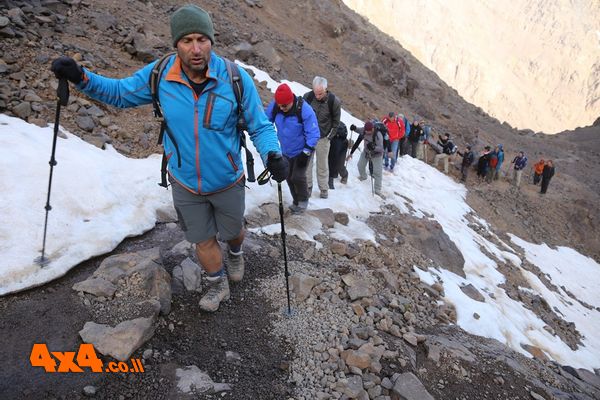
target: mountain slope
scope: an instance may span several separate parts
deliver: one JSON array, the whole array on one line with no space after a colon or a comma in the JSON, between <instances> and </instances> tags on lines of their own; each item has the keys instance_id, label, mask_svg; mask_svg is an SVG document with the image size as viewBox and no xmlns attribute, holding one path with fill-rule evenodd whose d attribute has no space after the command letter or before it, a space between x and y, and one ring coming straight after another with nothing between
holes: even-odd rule
<instances>
[{"instance_id":1,"label":"mountain slope","mask_svg":"<svg viewBox=\"0 0 600 400\"><path fill-rule=\"evenodd\" d=\"M396 39L427 67L437 72L444 81L458 90L465 99L480 106L492 115L515 126L551 133L591 124L600 114L600 57L598 50L600 39L600 10L596 1L526 0L512 1L509 7L506 3L495 1L450 1L430 0L408 1L384 0L374 1L344 0L345 4L366 17L376 26Z\"/></svg>"}]
</instances>

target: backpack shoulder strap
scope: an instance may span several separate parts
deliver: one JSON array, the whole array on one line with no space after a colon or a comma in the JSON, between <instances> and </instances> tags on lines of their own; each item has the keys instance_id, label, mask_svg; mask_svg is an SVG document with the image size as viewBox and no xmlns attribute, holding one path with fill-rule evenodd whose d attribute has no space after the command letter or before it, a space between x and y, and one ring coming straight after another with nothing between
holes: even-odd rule
<instances>
[{"instance_id":1,"label":"backpack shoulder strap","mask_svg":"<svg viewBox=\"0 0 600 400\"><path fill-rule=\"evenodd\" d=\"M335 95L333 93L329 92L328 93L328 106L330 115L333 115L333 111L335 99Z\"/></svg>"},{"instance_id":2,"label":"backpack shoulder strap","mask_svg":"<svg viewBox=\"0 0 600 400\"><path fill-rule=\"evenodd\" d=\"M244 115L243 102L243 97L244 91L239 70L239 68L236 64L225 58L224 58L230 82L232 86L237 103L238 116L238 120L237 125L239 131L246 130L247 126ZM245 140L243 145L245 148Z\"/></svg>"},{"instance_id":3,"label":"backpack shoulder strap","mask_svg":"<svg viewBox=\"0 0 600 400\"><path fill-rule=\"evenodd\" d=\"M244 90L238 65L224 57L229 78L237 103L237 130L240 136L240 146L245 149L246 159L246 164L247 180L252 183L256 180L254 172L254 159L251 151L247 148L245 131L247 130L247 122L244 115L244 111L243 100Z\"/></svg>"},{"instance_id":4,"label":"backpack shoulder strap","mask_svg":"<svg viewBox=\"0 0 600 400\"><path fill-rule=\"evenodd\" d=\"M154 109L154 115L159 121L163 122L164 120L162 108L160 103L159 94L159 87L161 80L162 75L167 64L169 59L175 54L175 52L171 52L162 56L155 64L151 72L149 79L149 84L151 92L152 102ZM162 144L162 131L159 140L159 144Z\"/></svg>"},{"instance_id":5,"label":"backpack shoulder strap","mask_svg":"<svg viewBox=\"0 0 600 400\"><path fill-rule=\"evenodd\" d=\"M177 53L171 52L162 56L154 65L149 78L149 84L153 107L153 112L155 119L161 123L157 144L162 145L165 132L175 147L178 163L178 167L181 167L181 158L179 148L174 136L165 120L159 96L159 88L162 76L170 58ZM168 187L167 178L167 160L166 155L163 150L161 165L161 181L159 185L166 188Z\"/></svg>"},{"instance_id":6,"label":"backpack shoulder strap","mask_svg":"<svg viewBox=\"0 0 600 400\"><path fill-rule=\"evenodd\" d=\"M279 106L275 103L272 109L271 116L271 118L274 122L276 116L281 110Z\"/></svg>"},{"instance_id":7,"label":"backpack shoulder strap","mask_svg":"<svg viewBox=\"0 0 600 400\"><path fill-rule=\"evenodd\" d=\"M298 96L297 98L296 109L296 114L298 121L298 123L302 125L303 124L303 120L302 111L304 100L301 96Z\"/></svg>"}]
</instances>

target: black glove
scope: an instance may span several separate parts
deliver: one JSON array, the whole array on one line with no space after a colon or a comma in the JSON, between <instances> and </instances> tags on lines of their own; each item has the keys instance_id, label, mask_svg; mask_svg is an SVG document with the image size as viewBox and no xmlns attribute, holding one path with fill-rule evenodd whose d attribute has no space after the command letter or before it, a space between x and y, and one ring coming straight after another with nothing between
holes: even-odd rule
<instances>
[{"instance_id":1,"label":"black glove","mask_svg":"<svg viewBox=\"0 0 600 400\"><path fill-rule=\"evenodd\" d=\"M75 84L79 84L83 78L83 71L81 67L70 57L63 56L58 58L53 61L51 67L51 71L55 73L56 78L61 79L66 79L70 81Z\"/></svg>"},{"instance_id":2,"label":"black glove","mask_svg":"<svg viewBox=\"0 0 600 400\"><path fill-rule=\"evenodd\" d=\"M350 129L352 131L356 131L357 127L355 126L357 125L351 124Z\"/></svg>"},{"instance_id":3,"label":"black glove","mask_svg":"<svg viewBox=\"0 0 600 400\"><path fill-rule=\"evenodd\" d=\"M282 182L287 178L289 170L288 160L281 155L280 153L270 152L268 156L267 164L267 168L271 174L273 179L278 182Z\"/></svg>"},{"instance_id":4,"label":"black glove","mask_svg":"<svg viewBox=\"0 0 600 400\"><path fill-rule=\"evenodd\" d=\"M308 164L310 157L310 155L309 155L304 152L301 152L296 158L296 165L300 168L305 168Z\"/></svg>"}]
</instances>

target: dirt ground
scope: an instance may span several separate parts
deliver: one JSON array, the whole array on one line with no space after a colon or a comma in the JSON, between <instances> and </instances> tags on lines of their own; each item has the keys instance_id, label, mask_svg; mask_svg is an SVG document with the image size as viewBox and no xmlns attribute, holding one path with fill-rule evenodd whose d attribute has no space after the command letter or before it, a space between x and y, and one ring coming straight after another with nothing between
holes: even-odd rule
<instances>
[{"instance_id":1,"label":"dirt ground","mask_svg":"<svg viewBox=\"0 0 600 400\"><path fill-rule=\"evenodd\" d=\"M196 366L209 374L214 381L229 383L234 389L223 397L219 394L213 398L244 399L284 399L288 393L286 361L290 356L289 347L271 335L269 319L262 317L274 311L255 289L260 278L276 272L274 264L255 254L249 254L246 259L248 267L244 281L232 287L232 298L214 314L203 313L198 309L199 294L187 292L173 295L171 312L164 323L160 323L153 338L133 354L131 358L141 358L144 349L159 349L160 357L142 361L146 372L139 374L91 373L47 373L40 367L31 367L29 357L34 343L46 343L50 351L76 351L81 341L78 332L92 317L71 285L87 278L98 267L104 256L87 261L75 268L64 277L39 288L4 297L0 300L0 355L5 365L0 374L0 391L2 399L75 399L85 397L81 390L90 384L98 389L94 398L105 399L131 398L146 399L180 398L174 390L174 367ZM142 236L124 241L112 254L135 251L158 246L164 247L181 237L170 237L173 231L159 224L155 229ZM239 363L226 362L225 351L234 351L242 357ZM173 333L168 328L168 323L175 320Z\"/></svg>"}]
</instances>

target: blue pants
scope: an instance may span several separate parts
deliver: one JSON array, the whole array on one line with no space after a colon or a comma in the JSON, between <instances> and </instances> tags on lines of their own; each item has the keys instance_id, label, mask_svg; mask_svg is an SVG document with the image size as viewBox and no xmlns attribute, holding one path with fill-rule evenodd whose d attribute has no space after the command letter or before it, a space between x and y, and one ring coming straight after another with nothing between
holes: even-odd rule
<instances>
[{"instance_id":1,"label":"blue pants","mask_svg":"<svg viewBox=\"0 0 600 400\"><path fill-rule=\"evenodd\" d=\"M388 153L384 151L384 166L387 168L389 164L390 169L393 169L396 163L398 155L399 141L397 140L392 142L391 141L391 146L392 158L388 157Z\"/></svg>"}]
</instances>

